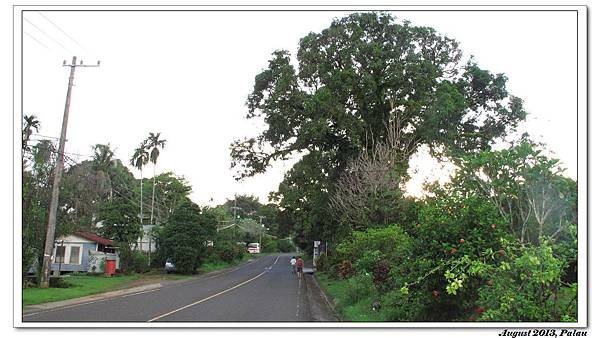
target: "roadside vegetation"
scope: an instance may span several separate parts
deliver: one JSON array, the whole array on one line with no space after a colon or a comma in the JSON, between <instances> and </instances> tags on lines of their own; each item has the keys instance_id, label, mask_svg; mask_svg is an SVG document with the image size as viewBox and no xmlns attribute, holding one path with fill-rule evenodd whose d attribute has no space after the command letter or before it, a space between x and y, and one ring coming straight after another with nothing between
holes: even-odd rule
<instances>
[{"instance_id":1,"label":"roadside vegetation","mask_svg":"<svg viewBox=\"0 0 600 338\"><path fill-rule=\"evenodd\" d=\"M303 251L312 252L314 239L327 243L327 252L318 259L318 277L337 301L338 307L347 320L424 321L502 321L565 322L577 320L577 182L566 176L558 160L552 158L550 149L518 130L527 116L523 100L507 91L508 76L481 68L474 57L464 57L458 42L428 27L414 26L385 13L355 13L335 20L324 30L301 37L296 53L284 50L274 51L265 69L259 72L247 101L247 118L265 121L266 127L254 136L232 142L231 159L240 179L266 172L272 162L295 156L299 158L271 197L292 225L296 243ZM411 178L410 162L419 154L428 154L451 171L451 180L441 184L432 176L421 197L408 196L405 185Z\"/></svg>"},{"instance_id":2,"label":"roadside vegetation","mask_svg":"<svg viewBox=\"0 0 600 338\"><path fill-rule=\"evenodd\" d=\"M137 279L139 276L135 274L110 277L88 276L84 274L78 274L62 278L61 286L57 287L44 289L38 288L27 288L23 290L23 304L24 306L82 297L99 293L113 291Z\"/></svg>"},{"instance_id":3,"label":"roadside vegetation","mask_svg":"<svg viewBox=\"0 0 600 338\"><path fill-rule=\"evenodd\" d=\"M166 259L172 259L180 274L190 275L231 266L247 259L247 243L261 243L262 253L301 251L311 255L315 239L327 244L326 252L319 257L317 277L332 296L347 321L424 321L571 322L577 320L578 242L578 182L566 176L549 148L519 130L527 116L523 100L507 91L508 76L481 68L474 57L466 57L455 40L428 27L419 27L380 12L353 14L337 19L320 33L312 32L301 38L296 53L278 49L259 72L247 100L247 118L264 122L265 128L252 137L238 139L231 144L231 165L239 180L266 172L273 162L297 158L265 205L252 195L238 195L217 206L199 206L190 199L191 185L176 173L153 173L151 180L142 176L148 161L155 165L167 142L152 132L134 151L129 163L139 171L139 179L114 155L110 145L95 145L90 160L69 159L61 192L57 236L83 230L97 231L119 246L123 275L163 269ZM23 276L35 261L41 262L56 148L52 141L30 139L41 128L34 116L26 116L23 125ZM420 197L407 195L406 188L412 176L411 161L423 153L451 170L449 181L441 183L431 176ZM155 225L151 237L158 249L152 254L139 252L137 240L142 233L141 223Z\"/></svg>"},{"instance_id":4,"label":"roadside vegetation","mask_svg":"<svg viewBox=\"0 0 600 338\"><path fill-rule=\"evenodd\" d=\"M221 205L213 207L201 207L191 201L189 195L192 188L185 178L170 172L151 175L152 179L137 179L121 160L114 157L114 152L111 144L99 144L92 147L91 157L80 162L66 154L61 191L56 236L68 235L81 231L90 231L112 240L119 249L120 267L118 275L143 274L163 270L166 259L171 259L177 267L176 273L190 275L203 271L234 265L246 257L246 244L251 243L262 243L262 252L292 251L293 245L288 237L289 233L275 204L261 204L255 196L237 196ZM22 254L23 289L32 288L31 280L38 280L43 255L46 223L57 151L53 141L32 139L41 128L41 123L33 116L25 115L23 123L23 249ZM135 151L129 163L142 172L148 161L156 164L160 149L164 148L167 140L160 139L160 133L152 133ZM149 234L151 243L158 249L150 254L139 247L139 239L143 234L142 223L155 225ZM30 271L32 267L38 267L34 272ZM204 264L208 264L208 268L202 269Z\"/></svg>"}]
</instances>

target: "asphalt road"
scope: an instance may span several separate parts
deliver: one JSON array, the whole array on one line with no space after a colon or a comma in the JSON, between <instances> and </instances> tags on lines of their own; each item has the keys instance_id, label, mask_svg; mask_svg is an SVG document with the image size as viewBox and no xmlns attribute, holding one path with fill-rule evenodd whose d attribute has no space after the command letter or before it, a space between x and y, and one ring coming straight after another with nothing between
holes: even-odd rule
<instances>
[{"instance_id":1,"label":"asphalt road","mask_svg":"<svg viewBox=\"0 0 600 338\"><path fill-rule=\"evenodd\" d=\"M241 322L291 322L311 320L309 310L305 279L300 280L292 272L289 263L291 255L276 255L262 257L238 267L213 275L164 286L160 289L87 303L24 315L22 321L29 322L216 322L230 321Z\"/></svg>"}]
</instances>

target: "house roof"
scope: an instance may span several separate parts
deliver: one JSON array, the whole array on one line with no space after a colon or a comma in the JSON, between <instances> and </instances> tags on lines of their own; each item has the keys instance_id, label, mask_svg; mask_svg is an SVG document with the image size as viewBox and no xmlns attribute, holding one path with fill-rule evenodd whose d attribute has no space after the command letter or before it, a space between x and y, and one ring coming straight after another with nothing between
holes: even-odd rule
<instances>
[{"instance_id":1,"label":"house roof","mask_svg":"<svg viewBox=\"0 0 600 338\"><path fill-rule=\"evenodd\" d=\"M113 243L113 241L109 239L100 236L94 233L90 232L77 232L76 235L80 236L87 239L98 243L106 246L114 244Z\"/></svg>"}]
</instances>

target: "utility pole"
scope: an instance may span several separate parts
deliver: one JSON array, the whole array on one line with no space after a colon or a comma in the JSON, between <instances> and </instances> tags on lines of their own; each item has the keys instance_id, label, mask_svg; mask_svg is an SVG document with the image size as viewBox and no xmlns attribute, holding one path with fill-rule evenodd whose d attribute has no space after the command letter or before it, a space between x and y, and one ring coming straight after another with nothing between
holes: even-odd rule
<instances>
[{"instance_id":1,"label":"utility pole","mask_svg":"<svg viewBox=\"0 0 600 338\"><path fill-rule=\"evenodd\" d=\"M262 251L262 235L264 227L262 220L266 217L264 216L259 216L260 221L259 236L259 249L261 253Z\"/></svg>"},{"instance_id":2,"label":"utility pole","mask_svg":"<svg viewBox=\"0 0 600 338\"><path fill-rule=\"evenodd\" d=\"M242 209L237 207L237 194L235 194L234 197L234 207L230 208L233 209L233 214L234 222L233 220L234 225L232 233L232 241L234 240L234 236L237 235L237 231L236 229L238 225L237 224L237 209Z\"/></svg>"},{"instance_id":3,"label":"utility pole","mask_svg":"<svg viewBox=\"0 0 600 338\"><path fill-rule=\"evenodd\" d=\"M100 61L95 65L84 65L82 60L78 66L76 63L76 56L73 56L72 62L69 66L63 60L63 67L71 67L65 106L59 143L59 147L54 176L49 212L42 268L42 274L40 280L40 288L49 288L49 275L51 268L51 257L54 246L54 241L58 203L60 181L62 177L62 173L64 166L64 153L68 120L72 89L75 71L75 67L99 67Z\"/></svg>"}]
</instances>

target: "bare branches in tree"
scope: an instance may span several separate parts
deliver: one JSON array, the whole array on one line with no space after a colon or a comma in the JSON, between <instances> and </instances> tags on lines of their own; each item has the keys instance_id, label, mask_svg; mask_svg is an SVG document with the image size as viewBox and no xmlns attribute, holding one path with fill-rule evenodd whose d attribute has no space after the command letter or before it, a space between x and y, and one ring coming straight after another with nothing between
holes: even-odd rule
<instances>
[{"instance_id":1,"label":"bare branches in tree","mask_svg":"<svg viewBox=\"0 0 600 338\"><path fill-rule=\"evenodd\" d=\"M336 183L334 191L330 200L330 205L342 222L347 222L355 229L363 228L365 224L387 222L388 216L383 208L385 199L396 193L400 193L400 184L404 178L410 156L415 152L419 143L413 127L408 118L395 116L386 127L386 138L378 142L373 142L371 147L367 146L356 158L350 161L347 170Z\"/></svg>"}]
</instances>

